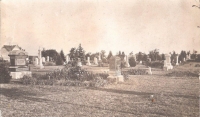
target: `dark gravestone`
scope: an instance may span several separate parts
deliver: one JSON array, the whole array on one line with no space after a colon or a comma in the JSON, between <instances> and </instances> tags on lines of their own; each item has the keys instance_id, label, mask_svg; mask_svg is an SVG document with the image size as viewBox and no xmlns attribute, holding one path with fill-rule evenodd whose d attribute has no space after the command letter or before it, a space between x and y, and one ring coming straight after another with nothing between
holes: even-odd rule
<instances>
[{"instance_id":1,"label":"dark gravestone","mask_svg":"<svg viewBox=\"0 0 200 117\"><path fill-rule=\"evenodd\" d=\"M121 63L121 58L117 56L114 56L110 58L109 63L109 77L107 78L116 78L118 82L119 81L123 81L121 82L125 81L123 80L123 76L121 75L121 71L120 67Z\"/></svg>"},{"instance_id":2,"label":"dark gravestone","mask_svg":"<svg viewBox=\"0 0 200 117\"><path fill-rule=\"evenodd\" d=\"M28 53L24 51L20 50L14 50L10 52L8 56L10 57L11 64L9 68L10 74L12 77L12 78L16 79L21 78L25 75L31 76L31 71L29 71L28 65L26 63L26 58L28 57Z\"/></svg>"}]
</instances>

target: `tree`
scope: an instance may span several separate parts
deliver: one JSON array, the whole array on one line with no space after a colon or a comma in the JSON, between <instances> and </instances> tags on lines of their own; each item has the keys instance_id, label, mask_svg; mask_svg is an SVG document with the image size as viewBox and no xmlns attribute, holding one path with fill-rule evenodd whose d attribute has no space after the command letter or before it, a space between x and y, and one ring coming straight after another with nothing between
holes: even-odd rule
<instances>
[{"instance_id":1,"label":"tree","mask_svg":"<svg viewBox=\"0 0 200 117\"><path fill-rule=\"evenodd\" d=\"M63 61L62 57L58 54L56 61L56 65L63 65Z\"/></svg>"},{"instance_id":2,"label":"tree","mask_svg":"<svg viewBox=\"0 0 200 117\"><path fill-rule=\"evenodd\" d=\"M107 58L108 60L113 56L111 51L110 50L108 57Z\"/></svg>"},{"instance_id":3,"label":"tree","mask_svg":"<svg viewBox=\"0 0 200 117\"><path fill-rule=\"evenodd\" d=\"M82 62L83 61L85 60L85 52L83 48L82 49L81 44L79 44L79 46L76 50L76 55L75 53L76 59L80 58Z\"/></svg>"},{"instance_id":4,"label":"tree","mask_svg":"<svg viewBox=\"0 0 200 117\"><path fill-rule=\"evenodd\" d=\"M147 61L147 55L145 53L142 58L142 61Z\"/></svg>"},{"instance_id":5,"label":"tree","mask_svg":"<svg viewBox=\"0 0 200 117\"><path fill-rule=\"evenodd\" d=\"M106 51L105 50L101 50L101 59L106 57L105 56Z\"/></svg>"},{"instance_id":6,"label":"tree","mask_svg":"<svg viewBox=\"0 0 200 117\"><path fill-rule=\"evenodd\" d=\"M162 60L166 60L165 56L166 55L162 54Z\"/></svg>"},{"instance_id":7,"label":"tree","mask_svg":"<svg viewBox=\"0 0 200 117\"><path fill-rule=\"evenodd\" d=\"M142 61L143 57L141 52L139 52L138 55L138 61Z\"/></svg>"},{"instance_id":8,"label":"tree","mask_svg":"<svg viewBox=\"0 0 200 117\"><path fill-rule=\"evenodd\" d=\"M59 55L57 51L53 49L48 49L50 50L43 50L42 53L42 57L46 57L48 56L51 57L55 62L57 59L58 54Z\"/></svg>"},{"instance_id":9,"label":"tree","mask_svg":"<svg viewBox=\"0 0 200 117\"><path fill-rule=\"evenodd\" d=\"M71 60L75 58L75 56L76 48L74 47L75 48L71 48L69 55L69 56Z\"/></svg>"},{"instance_id":10,"label":"tree","mask_svg":"<svg viewBox=\"0 0 200 117\"><path fill-rule=\"evenodd\" d=\"M124 60L125 54L126 53L122 52L121 59Z\"/></svg>"},{"instance_id":11,"label":"tree","mask_svg":"<svg viewBox=\"0 0 200 117\"><path fill-rule=\"evenodd\" d=\"M65 58L63 50L60 51L60 56L63 61L65 62L66 60L66 58Z\"/></svg>"},{"instance_id":12,"label":"tree","mask_svg":"<svg viewBox=\"0 0 200 117\"><path fill-rule=\"evenodd\" d=\"M130 57L129 59L129 63L131 67L135 67L136 66L136 62L134 58L135 57Z\"/></svg>"},{"instance_id":13,"label":"tree","mask_svg":"<svg viewBox=\"0 0 200 117\"><path fill-rule=\"evenodd\" d=\"M91 52L88 52L85 56L86 60L89 56L90 58L91 59L90 55L91 57Z\"/></svg>"}]
</instances>

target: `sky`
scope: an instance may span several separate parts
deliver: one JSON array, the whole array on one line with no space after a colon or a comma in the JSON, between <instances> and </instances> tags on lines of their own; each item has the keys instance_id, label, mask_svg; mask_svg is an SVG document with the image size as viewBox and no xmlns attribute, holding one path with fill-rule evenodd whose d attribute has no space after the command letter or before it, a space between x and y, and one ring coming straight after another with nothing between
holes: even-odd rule
<instances>
[{"instance_id":1,"label":"sky","mask_svg":"<svg viewBox=\"0 0 200 117\"><path fill-rule=\"evenodd\" d=\"M196 28L200 25L200 9L191 6L200 4L194 0L1 0L1 32L0 47L11 44L12 45L17 44L27 51L31 55L37 55L39 47L47 49L55 49L59 52L63 50L67 55L72 47L77 47L80 43L86 52L100 52L101 50L105 50L107 55L111 50L114 54L119 51L124 51L126 55L131 52L136 53L140 51L147 53L151 50L155 49L159 49L161 53L168 53L172 51L180 52L182 50L191 51L196 50L200 52L200 28Z\"/></svg>"}]
</instances>

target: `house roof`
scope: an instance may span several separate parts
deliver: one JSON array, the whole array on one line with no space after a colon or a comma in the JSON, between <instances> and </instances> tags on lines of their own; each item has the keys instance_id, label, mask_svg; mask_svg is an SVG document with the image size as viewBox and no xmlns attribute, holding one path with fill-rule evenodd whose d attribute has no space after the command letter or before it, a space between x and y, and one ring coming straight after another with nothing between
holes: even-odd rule
<instances>
[{"instance_id":1,"label":"house roof","mask_svg":"<svg viewBox=\"0 0 200 117\"><path fill-rule=\"evenodd\" d=\"M21 51L22 48L17 45L4 45L2 48L4 48L8 51L12 51L16 46L18 46Z\"/></svg>"},{"instance_id":2,"label":"house roof","mask_svg":"<svg viewBox=\"0 0 200 117\"><path fill-rule=\"evenodd\" d=\"M10 54L7 55L28 55L28 53L22 50L14 50L8 53Z\"/></svg>"}]
</instances>

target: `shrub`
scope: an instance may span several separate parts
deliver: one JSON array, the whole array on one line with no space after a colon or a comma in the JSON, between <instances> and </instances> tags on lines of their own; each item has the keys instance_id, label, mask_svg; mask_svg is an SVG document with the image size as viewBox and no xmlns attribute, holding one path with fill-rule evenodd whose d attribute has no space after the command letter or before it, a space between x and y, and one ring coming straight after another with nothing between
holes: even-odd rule
<instances>
[{"instance_id":1,"label":"shrub","mask_svg":"<svg viewBox=\"0 0 200 117\"><path fill-rule=\"evenodd\" d=\"M194 73L190 71L173 71L173 72L166 74L166 76L170 76L181 77L198 77L198 73Z\"/></svg>"},{"instance_id":2,"label":"shrub","mask_svg":"<svg viewBox=\"0 0 200 117\"><path fill-rule=\"evenodd\" d=\"M12 77L11 78L10 73L8 69L9 65L9 63L7 62L1 62L0 65L0 83L9 83Z\"/></svg>"},{"instance_id":3,"label":"shrub","mask_svg":"<svg viewBox=\"0 0 200 117\"><path fill-rule=\"evenodd\" d=\"M47 72L45 75L33 74L32 77L26 76L24 76L21 80L22 84L29 85L27 84L36 85L56 85L73 86L94 86L96 87L103 86L109 83L109 81L107 81L108 74L104 73L94 74L91 72L86 71L80 67L73 67L67 66L63 69L58 69L51 72Z\"/></svg>"},{"instance_id":4,"label":"shrub","mask_svg":"<svg viewBox=\"0 0 200 117\"><path fill-rule=\"evenodd\" d=\"M56 61L56 65L63 65L63 61L60 55L58 55Z\"/></svg>"},{"instance_id":5,"label":"shrub","mask_svg":"<svg viewBox=\"0 0 200 117\"><path fill-rule=\"evenodd\" d=\"M44 66L54 66L57 65L53 62L46 62L45 61Z\"/></svg>"},{"instance_id":6,"label":"shrub","mask_svg":"<svg viewBox=\"0 0 200 117\"><path fill-rule=\"evenodd\" d=\"M134 58L135 57L131 57L129 60L129 63L131 67L135 67L136 66L136 62Z\"/></svg>"},{"instance_id":7,"label":"shrub","mask_svg":"<svg viewBox=\"0 0 200 117\"><path fill-rule=\"evenodd\" d=\"M163 68L164 64L165 63L157 61L155 62L149 62L148 65L149 66L153 68Z\"/></svg>"},{"instance_id":8,"label":"shrub","mask_svg":"<svg viewBox=\"0 0 200 117\"><path fill-rule=\"evenodd\" d=\"M145 69L129 69L128 72L129 75L146 75L147 73Z\"/></svg>"},{"instance_id":9,"label":"shrub","mask_svg":"<svg viewBox=\"0 0 200 117\"><path fill-rule=\"evenodd\" d=\"M107 63L107 59L106 58L102 58L102 62L105 63Z\"/></svg>"}]
</instances>

